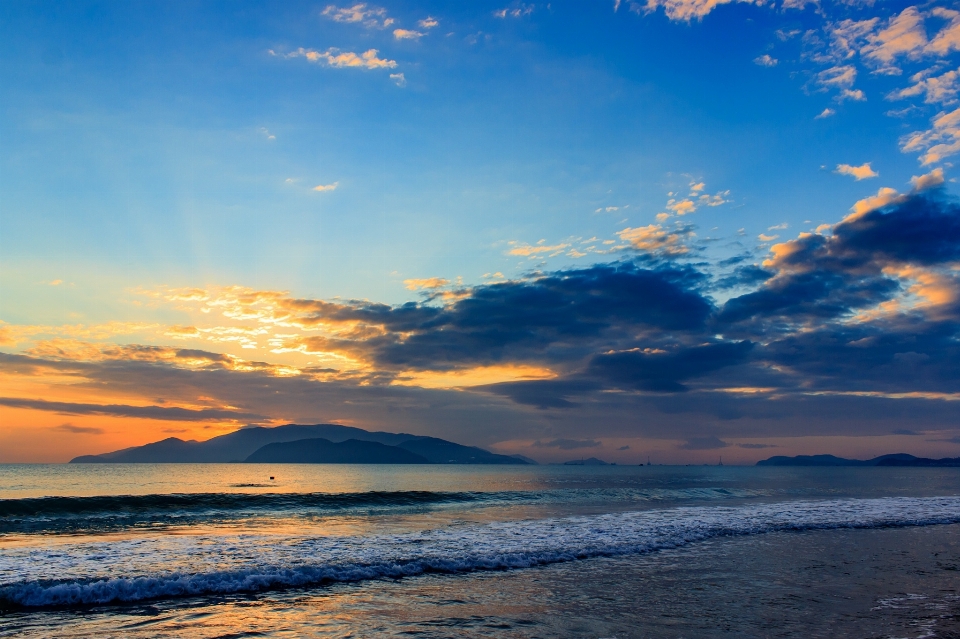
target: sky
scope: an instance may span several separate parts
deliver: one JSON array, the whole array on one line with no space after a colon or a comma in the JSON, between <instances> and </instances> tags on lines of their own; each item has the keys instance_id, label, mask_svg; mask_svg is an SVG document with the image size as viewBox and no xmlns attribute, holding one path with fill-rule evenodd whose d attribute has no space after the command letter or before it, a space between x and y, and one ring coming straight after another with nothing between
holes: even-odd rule
<instances>
[{"instance_id":1,"label":"sky","mask_svg":"<svg viewBox=\"0 0 960 639\"><path fill-rule=\"evenodd\" d=\"M862 458L893 452L960 457L960 215L954 163L960 160L960 2L644 0L580 2L204 2L14 2L0 8L0 462L57 462L172 437L203 440L249 424L332 423L434 436L549 462L592 456L619 463L750 463L774 455L829 453Z\"/></svg>"}]
</instances>

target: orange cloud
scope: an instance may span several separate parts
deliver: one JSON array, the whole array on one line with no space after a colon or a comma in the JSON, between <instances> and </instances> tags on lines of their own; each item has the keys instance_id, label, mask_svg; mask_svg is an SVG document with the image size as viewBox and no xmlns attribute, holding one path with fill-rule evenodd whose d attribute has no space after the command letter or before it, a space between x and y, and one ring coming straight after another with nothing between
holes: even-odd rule
<instances>
[{"instance_id":1,"label":"orange cloud","mask_svg":"<svg viewBox=\"0 0 960 639\"><path fill-rule=\"evenodd\" d=\"M685 253L689 250L681 244L683 238L681 234L667 232L661 225L652 224L644 227L627 228L617 233L621 240L627 242L634 248L641 250L653 252L660 251L670 254L680 254Z\"/></svg>"}]
</instances>

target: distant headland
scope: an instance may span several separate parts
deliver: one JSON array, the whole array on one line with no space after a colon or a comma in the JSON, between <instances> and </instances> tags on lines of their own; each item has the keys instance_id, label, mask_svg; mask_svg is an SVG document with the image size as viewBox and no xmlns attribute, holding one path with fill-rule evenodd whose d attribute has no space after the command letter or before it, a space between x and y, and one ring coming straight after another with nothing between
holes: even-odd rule
<instances>
[{"instance_id":1,"label":"distant headland","mask_svg":"<svg viewBox=\"0 0 960 639\"><path fill-rule=\"evenodd\" d=\"M400 433L372 432L358 428L334 424L303 425L291 424L272 428L250 427L204 441L187 441L173 437L141 446L101 454L76 457L70 463L334 463L388 464L481 464L514 465L537 464L527 457L496 454L478 447L463 445L437 438Z\"/></svg>"},{"instance_id":2,"label":"distant headland","mask_svg":"<svg viewBox=\"0 0 960 639\"><path fill-rule=\"evenodd\" d=\"M775 456L757 462L756 466L808 466L831 467L849 467L853 466L868 467L960 467L960 457L935 459L918 457L903 453L884 455L867 460L847 459L826 454L809 456L803 455L791 457L783 456Z\"/></svg>"}]
</instances>

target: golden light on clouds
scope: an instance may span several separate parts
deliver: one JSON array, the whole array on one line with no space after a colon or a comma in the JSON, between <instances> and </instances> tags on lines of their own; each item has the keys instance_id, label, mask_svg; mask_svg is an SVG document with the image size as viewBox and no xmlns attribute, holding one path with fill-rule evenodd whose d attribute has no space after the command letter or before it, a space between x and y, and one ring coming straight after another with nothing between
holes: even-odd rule
<instances>
[{"instance_id":1,"label":"golden light on clouds","mask_svg":"<svg viewBox=\"0 0 960 639\"><path fill-rule=\"evenodd\" d=\"M395 385L414 386L439 389L462 388L509 382L539 380L556 378L558 374L547 368L525 365L490 365L450 371L427 371L403 372L391 383Z\"/></svg>"}]
</instances>

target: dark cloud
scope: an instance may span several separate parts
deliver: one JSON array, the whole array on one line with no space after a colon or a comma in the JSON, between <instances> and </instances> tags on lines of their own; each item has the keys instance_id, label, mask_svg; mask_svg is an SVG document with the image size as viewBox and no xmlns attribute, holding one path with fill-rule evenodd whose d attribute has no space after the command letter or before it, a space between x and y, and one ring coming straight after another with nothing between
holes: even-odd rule
<instances>
[{"instance_id":1,"label":"dark cloud","mask_svg":"<svg viewBox=\"0 0 960 639\"><path fill-rule=\"evenodd\" d=\"M538 439L532 446L542 448L549 448L554 447L563 450L571 450L598 447L602 445L602 442L594 440L580 440L559 438L546 442L542 442Z\"/></svg>"},{"instance_id":2,"label":"dark cloud","mask_svg":"<svg viewBox=\"0 0 960 639\"><path fill-rule=\"evenodd\" d=\"M435 309L418 325L404 324L405 335L401 339L392 335L367 341L364 348L383 367L438 368L524 359L560 362L576 359L596 350L598 343L610 343L632 332L645 330L686 332L702 330L714 310L711 302L696 289L707 279L695 269L666 266L657 269L645 268L631 261L557 272L525 280L480 286L470 290L468 296L442 309Z\"/></svg>"},{"instance_id":3,"label":"dark cloud","mask_svg":"<svg viewBox=\"0 0 960 639\"><path fill-rule=\"evenodd\" d=\"M137 417L150 419L193 422L200 421L251 420L264 421L267 417L252 413L215 409L188 409L176 407L113 405L60 402L11 398L0 398L0 405L16 408L25 408L53 412L70 415L105 415L123 417Z\"/></svg>"},{"instance_id":4,"label":"dark cloud","mask_svg":"<svg viewBox=\"0 0 960 639\"><path fill-rule=\"evenodd\" d=\"M960 444L960 436L956 436L951 438L937 439L930 439L926 441L933 442L940 442L949 443Z\"/></svg>"},{"instance_id":5,"label":"dark cloud","mask_svg":"<svg viewBox=\"0 0 960 639\"><path fill-rule=\"evenodd\" d=\"M928 265L941 264L960 260L960 206L944 198L943 193L915 194L894 205L874 210L854 219L837 224L833 232L836 246L831 252L846 264L854 266L867 261L892 261Z\"/></svg>"},{"instance_id":6,"label":"dark cloud","mask_svg":"<svg viewBox=\"0 0 960 639\"><path fill-rule=\"evenodd\" d=\"M771 330L788 330L801 322L831 320L888 301L902 290L902 283L888 267L899 265L943 266L960 259L960 207L938 192L908 195L894 204L846 219L834 227L831 235L805 234L782 245L771 261L763 265L777 274L759 289L727 301L718 315L718 325L728 330L738 323L754 320L750 328L756 336Z\"/></svg>"},{"instance_id":7,"label":"dark cloud","mask_svg":"<svg viewBox=\"0 0 960 639\"><path fill-rule=\"evenodd\" d=\"M779 446L767 444L753 443L742 443L737 445L738 447L746 449L759 449L774 448Z\"/></svg>"},{"instance_id":8,"label":"dark cloud","mask_svg":"<svg viewBox=\"0 0 960 639\"><path fill-rule=\"evenodd\" d=\"M586 375L606 381L615 386L652 391L675 392L688 390L681 382L714 371L743 362L753 347L753 342L743 341L728 343L716 343L678 349L673 352L647 352L636 350L599 355L593 358Z\"/></svg>"},{"instance_id":9,"label":"dark cloud","mask_svg":"<svg viewBox=\"0 0 960 639\"><path fill-rule=\"evenodd\" d=\"M677 447L684 450L709 450L725 448L732 445L714 436L707 437L697 437L688 439L684 444Z\"/></svg>"},{"instance_id":10,"label":"dark cloud","mask_svg":"<svg viewBox=\"0 0 960 639\"><path fill-rule=\"evenodd\" d=\"M892 431L892 434L902 435L915 436L921 435L921 433L912 430L906 429L896 429Z\"/></svg>"},{"instance_id":11,"label":"dark cloud","mask_svg":"<svg viewBox=\"0 0 960 639\"><path fill-rule=\"evenodd\" d=\"M630 446L628 445L623 445L625 446L618 447L617 450L620 451L625 451L630 449Z\"/></svg>"},{"instance_id":12,"label":"dark cloud","mask_svg":"<svg viewBox=\"0 0 960 639\"><path fill-rule=\"evenodd\" d=\"M940 431L960 421L960 402L954 401L960 382L960 307L955 301L932 307L897 308L874 314L877 305L903 295L912 282L896 275L907 267L920 267L958 288L953 264L960 260L960 207L940 193L909 194L890 206L846 219L826 234L807 234L778 246L761 267L748 252L720 263L724 276L707 275L716 267L684 257L667 262L644 258L532 275L519 280L459 289L452 301L435 297L396 306L363 301L335 302L284 298L277 306L307 327L325 322L350 322L336 337L299 337L306 351L339 350L370 364L373 372L351 373L310 367L286 377L268 363L244 362L204 350L120 345L96 360L76 361L52 351L36 357L0 353L0 370L13 374L69 376L76 390L127 398L119 405L65 403L13 398L0 399L0 404L63 413L144 417L177 421L342 421L384 430L405 430L479 444L521 439L563 449L560 442L598 443L601 437L646 437L685 441L682 450L709 450L733 445L724 440L791 435L882 435ZM441 371L501 363L529 364L550 369L556 377L455 390L429 389L393 385L405 371ZM176 408L200 396L213 398L213 406L237 406L237 410ZM732 289L748 290L718 306L709 293ZM769 444L741 444L742 449L759 449Z\"/></svg>"},{"instance_id":13,"label":"dark cloud","mask_svg":"<svg viewBox=\"0 0 960 639\"><path fill-rule=\"evenodd\" d=\"M755 265L749 265L736 268L733 272L718 278L714 286L715 289L723 290L740 287L751 287L763 282L773 277L774 273Z\"/></svg>"},{"instance_id":14,"label":"dark cloud","mask_svg":"<svg viewBox=\"0 0 960 639\"><path fill-rule=\"evenodd\" d=\"M77 426L69 423L65 423L53 428L55 430L77 434L90 434L97 435L102 434L106 431L97 427L87 427Z\"/></svg>"}]
</instances>

